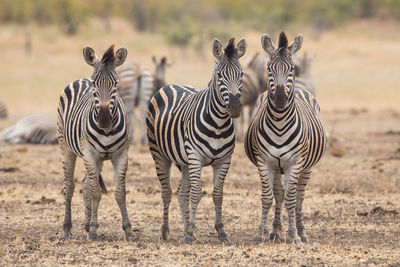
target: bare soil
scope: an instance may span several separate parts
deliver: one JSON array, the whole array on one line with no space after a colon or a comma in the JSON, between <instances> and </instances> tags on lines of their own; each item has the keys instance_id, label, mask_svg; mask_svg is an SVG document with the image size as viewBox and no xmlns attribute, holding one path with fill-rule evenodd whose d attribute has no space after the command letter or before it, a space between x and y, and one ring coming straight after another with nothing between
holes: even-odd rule
<instances>
[{"instance_id":1,"label":"bare soil","mask_svg":"<svg viewBox=\"0 0 400 267\"><path fill-rule=\"evenodd\" d=\"M137 237L136 241L126 242L122 231L120 213L113 196L113 181L111 165L108 161L102 173L110 193L103 195L99 211L100 241L87 241L83 226L84 214L81 189L84 170L82 162L78 161L76 172L76 186L73 201L73 239L62 240L62 222L64 214L64 201L62 193L62 170L57 146L23 145L0 146L0 265L122 265L174 266L179 265L219 265L223 266L242 265L346 265L350 264L383 265L400 265L400 123L400 111L393 109L374 111L366 109L334 109L321 114L329 134L329 148L324 158L314 170L306 192L304 204L305 222L310 240L309 244L264 243L256 245L251 242L257 228L261 210L259 177L255 167L247 160L242 143L238 143L234 153L232 164L225 182L223 212L225 227L232 245L224 245L218 241L214 228L214 209L211 195L212 187L211 168L204 168L202 177L204 194L200 203L197 218L197 241L189 245L183 243L183 228L176 195L172 198L170 222L170 240L166 242L160 241L160 230L162 218L162 205L159 182L156 177L153 162L147 147L132 145L129 152L129 168L126 182L128 210ZM172 172L172 185L175 192L180 176L175 167ZM272 211L268 221L272 222ZM286 213L283 221L287 224Z\"/></svg>"}]
</instances>

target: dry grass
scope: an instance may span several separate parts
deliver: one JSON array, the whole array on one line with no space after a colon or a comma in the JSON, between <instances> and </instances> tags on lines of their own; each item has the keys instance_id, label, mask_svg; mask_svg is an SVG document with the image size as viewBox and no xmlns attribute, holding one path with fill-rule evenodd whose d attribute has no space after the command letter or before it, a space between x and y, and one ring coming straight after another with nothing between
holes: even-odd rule
<instances>
[{"instance_id":1,"label":"dry grass","mask_svg":"<svg viewBox=\"0 0 400 267\"><path fill-rule=\"evenodd\" d=\"M400 38L397 24L374 21L356 23L340 30L323 35L319 41L305 40L305 50L317 53L317 59L313 68L322 109L322 119L331 137L344 152L340 157L332 156L332 146L320 164L314 169L311 181L307 188L304 210L310 243L297 245L265 243L255 246L251 241L256 231L261 210L259 179L255 168L246 158L242 144L237 144L224 189L224 217L227 232L232 242L232 246L220 245L215 234L210 167L203 170L203 177L205 194L199 206L197 224L199 229L197 233L198 241L191 245L183 244L183 230L176 195L172 199L170 223L171 240L164 242L159 241L162 216L162 204L152 158L145 147L131 146L129 153L129 168L127 178L128 210L133 227L138 229L138 241L124 242L120 215L113 196L112 170L110 163L105 164L104 177L110 192L102 198L99 214L101 241L87 242L83 226L83 205L80 191L84 168L79 160L76 172L76 187L73 202L73 240L61 240L64 203L62 193L62 172L57 146L16 145L0 147L0 265L148 265L155 266L198 265L339 265L400 265L400 209L400 111L398 103L399 65L398 42ZM159 35L137 35L122 21L114 21L114 31L105 38L101 28L92 25L73 38L62 37L53 29L34 30L33 54L29 57L24 54L19 28L8 26L0 29L0 44L3 54L0 75L3 86L0 91L0 98L7 102L11 111L11 119L0 123L0 128L13 123L14 119L26 113L41 111L54 117L59 93L66 84L72 80L90 74L90 68L86 66L80 55L82 46L90 44L98 51L103 50L111 43L128 45L130 59L150 64L150 55L174 54L176 64L168 71L168 81L179 83L188 83L201 87L206 85L211 72L212 58L203 61L189 50L187 56L190 61L183 61L179 50L167 48ZM244 35L249 41L249 52L259 51L259 33L250 32ZM179 173L173 168L172 181L174 191L177 187Z\"/></svg>"}]
</instances>

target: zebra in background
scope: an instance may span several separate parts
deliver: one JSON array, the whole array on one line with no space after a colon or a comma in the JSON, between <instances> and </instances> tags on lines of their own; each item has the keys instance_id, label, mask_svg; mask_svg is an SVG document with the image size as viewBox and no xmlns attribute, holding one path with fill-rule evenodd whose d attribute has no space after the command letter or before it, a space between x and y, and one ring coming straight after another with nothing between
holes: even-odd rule
<instances>
[{"instance_id":1,"label":"zebra in background","mask_svg":"<svg viewBox=\"0 0 400 267\"><path fill-rule=\"evenodd\" d=\"M247 156L258 169L261 180L262 195L261 199L262 205L262 214L258 233L254 239L256 243L262 242L264 235L268 233L267 222L267 216L274 197L276 202L275 209L275 217L269 239L279 241L283 239L281 222L282 216L281 212L283 199L288 212L289 224L287 242L308 242L303 221L302 204L304 197L304 191L311 174L311 169L321 158L326 148L326 139L324 129L319 117L319 105L311 93L296 86L292 56L301 48L303 37L299 34L289 47L286 35L282 32L279 37L279 45L276 50L271 39L266 34L262 37L261 42L263 48L270 58L267 64L269 90L260 98L257 110L249 126L244 143ZM284 174L284 186L282 183L281 174Z\"/></svg>"},{"instance_id":2,"label":"zebra in background","mask_svg":"<svg viewBox=\"0 0 400 267\"><path fill-rule=\"evenodd\" d=\"M58 140L64 172L64 184L65 214L63 226L65 239L71 237L71 202L74 190L74 170L77 155L83 159L86 171L83 183L83 194L85 209L85 229L88 234L88 239L97 239L98 219L98 207L102 194L106 189L101 174L103 161L111 159L113 165L116 186L115 193L116 201L120 209L122 217L122 227L128 240L133 235L127 213L126 202L125 178L128 160L128 127L125 108L116 88L118 78L115 68L125 61L128 51L124 48L120 48L114 55L114 44L106 50L101 60L99 60L93 49L89 47L83 48L83 55L86 63L93 67L94 71L90 79L84 78L73 82L65 88L61 94L58 109Z\"/></svg>"},{"instance_id":3,"label":"zebra in background","mask_svg":"<svg viewBox=\"0 0 400 267\"><path fill-rule=\"evenodd\" d=\"M0 101L0 119L6 119L8 116L8 112L5 104L3 103L5 102Z\"/></svg>"},{"instance_id":4,"label":"zebra in background","mask_svg":"<svg viewBox=\"0 0 400 267\"><path fill-rule=\"evenodd\" d=\"M152 95L161 88L167 85L165 81L165 74L166 68L171 66L174 64L172 63L167 63L167 59L166 57L162 57L158 62L155 56L154 57L153 55L152 60L155 66L155 69L153 83L153 90Z\"/></svg>"},{"instance_id":5,"label":"zebra in background","mask_svg":"<svg viewBox=\"0 0 400 267\"><path fill-rule=\"evenodd\" d=\"M258 96L266 90L265 67L266 62L265 58L260 53L256 53L251 60L246 68L243 69L243 83L241 95L240 100L243 106L248 106L248 123L253 115L253 112L257 102ZM245 120L244 116L240 116L240 119L235 119L235 128L237 140L242 141L243 139L244 128L248 129L247 128L247 123L245 126Z\"/></svg>"},{"instance_id":6,"label":"zebra in background","mask_svg":"<svg viewBox=\"0 0 400 267\"><path fill-rule=\"evenodd\" d=\"M12 126L9 127L0 132L0 142L11 144L24 144L28 143L33 144L57 144L57 132L55 124L52 119L47 116L43 114L32 114L25 116Z\"/></svg>"},{"instance_id":7,"label":"zebra in background","mask_svg":"<svg viewBox=\"0 0 400 267\"><path fill-rule=\"evenodd\" d=\"M215 65L212 77L207 89L199 90L189 86L171 85L162 88L152 97L147 112L146 119L149 148L155 163L157 175L162 187L162 198L164 205L163 211L162 238L166 240L169 233L169 205L171 200L170 169L172 161L181 170L182 176L178 192L180 207L184 224L184 242L190 242L194 241L195 219L196 211L202 194L200 178L202 167L210 165L213 167L213 177L214 187L212 195L215 206L215 229L217 230L219 241L230 242L223 228L222 215L223 187L225 177L228 171L235 142L234 128L232 118L238 117L242 109L239 99L242 85L242 68L238 60L245 53L247 45L244 39L240 40L236 48L232 37L224 49L219 39L214 39L212 49L215 60ZM189 216L189 196L191 203L191 208Z\"/></svg>"},{"instance_id":8,"label":"zebra in background","mask_svg":"<svg viewBox=\"0 0 400 267\"><path fill-rule=\"evenodd\" d=\"M300 87L301 86L302 88L307 90L315 96L316 95L315 86L311 73L311 65L312 61L316 58L314 57L316 56L308 57L307 53L304 53L303 57L294 56L293 59L295 67L296 86Z\"/></svg>"},{"instance_id":9,"label":"zebra in background","mask_svg":"<svg viewBox=\"0 0 400 267\"><path fill-rule=\"evenodd\" d=\"M137 63L130 63L120 67L117 71L119 82L117 86L119 93L125 105L129 122L130 129L129 134L129 141L133 143L134 137L134 131L136 120L137 118L139 127L141 132L140 137L140 144L147 144L146 133L144 128L145 122L146 110L150 99L153 93L154 78L149 69ZM135 107L139 108L138 116L135 116Z\"/></svg>"}]
</instances>

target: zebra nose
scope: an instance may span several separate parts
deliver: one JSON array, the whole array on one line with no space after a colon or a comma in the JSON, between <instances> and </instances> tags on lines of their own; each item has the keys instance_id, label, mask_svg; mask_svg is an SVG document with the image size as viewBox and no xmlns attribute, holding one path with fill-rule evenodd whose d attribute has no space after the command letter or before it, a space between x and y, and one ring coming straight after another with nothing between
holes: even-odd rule
<instances>
[{"instance_id":1,"label":"zebra nose","mask_svg":"<svg viewBox=\"0 0 400 267\"><path fill-rule=\"evenodd\" d=\"M242 110L242 105L239 99L240 94L239 96L239 94L232 95L234 94L229 93L229 98L228 111L233 118L239 117Z\"/></svg>"}]
</instances>

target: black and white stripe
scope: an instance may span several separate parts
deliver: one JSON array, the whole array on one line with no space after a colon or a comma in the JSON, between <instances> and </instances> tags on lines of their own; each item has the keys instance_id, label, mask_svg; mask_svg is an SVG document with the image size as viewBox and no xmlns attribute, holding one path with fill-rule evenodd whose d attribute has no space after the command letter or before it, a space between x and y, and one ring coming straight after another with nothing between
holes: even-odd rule
<instances>
[{"instance_id":1,"label":"black and white stripe","mask_svg":"<svg viewBox=\"0 0 400 267\"><path fill-rule=\"evenodd\" d=\"M267 216L274 196L276 201L275 210L275 217L272 230L269 236L269 240L283 240L281 220L282 216L281 211L284 199L289 219L287 242L308 242L303 221L302 204L304 197L304 190L310 177L311 169L321 158L326 148L326 139L324 129L319 117L319 107L313 95L307 91L296 88L292 55L300 49L302 42L302 35L297 36L294 42L289 47L285 33L281 33L279 40L279 46L276 50L270 38L266 34L262 38L263 49L269 54L270 59L267 65L268 69L268 91L264 93L260 100L256 113L251 122L245 138L245 149L248 157L258 169L261 180L262 195L261 199L262 205L261 221L255 242L261 242L267 231ZM281 178L284 173L284 186Z\"/></svg>"},{"instance_id":2,"label":"black and white stripe","mask_svg":"<svg viewBox=\"0 0 400 267\"><path fill-rule=\"evenodd\" d=\"M118 77L119 77L118 90L126 108L130 126L129 139L132 143L134 139L134 128L138 127L140 130L140 143L145 145L147 141L145 127L145 122L146 110L150 99L154 91L154 78L149 69L139 64L133 63L126 64L117 69ZM136 113L135 109L139 109L137 113ZM136 126L136 120L138 121Z\"/></svg>"},{"instance_id":3,"label":"black and white stripe","mask_svg":"<svg viewBox=\"0 0 400 267\"><path fill-rule=\"evenodd\" d=\"M147 132L150 151L155 162L157 175L162 187L162 197L164 205L163 223L161 231L163 239L167 239L169 231L169 205L171 200L170 171L171 162L176 164L183 174L179 190L179 203L184 223L185 241L190 243L194 238L193 231L195 227L195 214L202 194L200 178L202 167L212 165L214 173L214 189L212 194L215 206L215 212L216 216L215 225L220 240L227 243L228 239L223 228L222 215L223 186L225 177L228 171L235 142L234 130L232 118L240 116L241 106L239 99L242 83L242 68L238 60L246 51L246 40L241 40L235 48L233 37L223 50L219 40L215 39L213 43L213 52L216 62L212 78L207 89L199 90L189 86L170 85L162 88L151 99L146 116ZM189 214L189 196L191 204L191 209Z\"/></svg>"},{"instance_id":4,"label":"black and white stripe","mask_svg":"<svg viewBox=\"0 0 400 267\"><path fill-rule=\"evenodd\" d=\"M131 225L128 218L126 204L125 178L128 158L127 153L129 144L128 139L128 126L124 104L118 94L116 86L118 80L115 68L125 61L127 53L126 48L120 48L114 55L114 44L104 54L102 60L98 59L93 49L85 47L83 51L85 61L95 69L91 79L85 78L75 81L65 88L61 94L58 110L58 142L60 147L64 173L64 195L66 207L63 226L65 238L70 237L72 225L71 218L71 201L74 189L74 172L76 157L81 157L85 163L86 173L83 183L83 194L85 206L85 229L88 233L88 239L96 239L98 226L98 206L103 192L107 192L101 176L102 161L111 159L113 165L116 185L115 197L122 216L122 225L127 239L132 236Z\"/></svg>"},{"instance_id":5,"label":"black and white stripe","mask_svg":"<svg viewBox=\"0 0 400 267\"><path fill-rule=\"evenodd\" d=\"M53 120L47 116L43 114L31 114L23 117L18 122L11 126L5 129L0 132L0 141L9 144L57 144L57 131L56 126Z\"/></svg>"},{"instance_id":6,"label":"black and white stripe","mask_svg":"<svg viewBox=\"0 0 400 267\"><path fill-rule=\"evenodd\" d=\"M302 57L293 57L295 67L296 85L297 88L301 88L308 91L314 96L316 95L315 84L313 78L311 74L311 64L314 59L314 56L310 57L309 57L306 52Z\"/></svg>"},{"instance_id":7,"label":"black and white stripe","mask_svg":"<svg viewBox=\"0 0 400 267\"><path fill-rule=\"evenodd\" d=\"M241 93L240 100L243 106L248 106L248 122L245 124L245 117L240 115L240 119L235 119L235 125L236 139L242 142L245 129L247 129L248 123L252 117L259 95L266 90L266 85L265 70L266 58L259 53L256 53L251 60L246 68L243 69L243 76L242 89Z\"/></svg>"}]
</instances>

